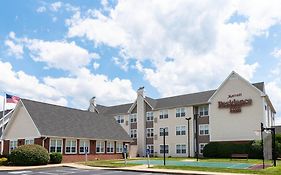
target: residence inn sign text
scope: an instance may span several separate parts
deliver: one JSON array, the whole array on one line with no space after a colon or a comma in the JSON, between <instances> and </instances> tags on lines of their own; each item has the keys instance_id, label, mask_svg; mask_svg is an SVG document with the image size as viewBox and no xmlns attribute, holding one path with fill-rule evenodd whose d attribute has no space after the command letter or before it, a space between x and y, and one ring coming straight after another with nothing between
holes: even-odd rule
<instances>
[{"instance_id":1,"label":"residence inn sign text","mask_svg":"<svg viewBox=\"0 0 281 175\"><path fill-rule=\"evenodd\" d=\"M228 95L228 98L229 100L225 102L221 101L218 102L218 108L228 108L230 109L230 113L236 113L241 112L241 107L243 106L247 106L252 104L252 99L240 99L242 100L232 99L232 98L240 96L242 96L242 93L240 93L236 94Z\"/></svg>"}]
</instances>

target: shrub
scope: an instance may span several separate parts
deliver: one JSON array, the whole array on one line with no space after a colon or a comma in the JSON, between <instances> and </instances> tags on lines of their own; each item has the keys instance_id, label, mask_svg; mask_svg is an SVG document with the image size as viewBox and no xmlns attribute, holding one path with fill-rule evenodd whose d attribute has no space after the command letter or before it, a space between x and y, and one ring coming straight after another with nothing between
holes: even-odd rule
<instances>
[{"instance_id":1,"label":"shrub","mask_svg":"<svg viewBox=\"0 0 281 175\"><path fill-rule=\"evenodd\" d=\"M54 164L58 164L62 162L62 154L60 153L50 153L50 163Z\"/></svg>"},{"instance_id":2,"label":"shrub","mask_svg":"<svg viewBox=\"0 0 281 175\"><path fill-rule=\"evenodd\" d=\"M27 166L36 165L44 165L48 163L50 158L48 153L46 149L43 147L39 145L32 144L30 145L24 145L20 146L14 150L13 150L9 156L9 159L13 165Z\"/></svg>"},{"instance_id":3,"label":"shrub","mask_svg":"<svg viewBox=\"0 0 281 175\"><path fill-rule=\"evenodd\" d=\"M203 151L203 155L204 157L217 158L230 158L231 156L231 154L249 154L249 157L252 158L260 158L261 154L262 155L261 151L261 147L260 143L256 142L252 143L238 143L240 144L227 142L225 143L215 142L211 142L204 147Z\"/></svg>"},{"instance_id":4,"label":"shrub","mask_svg":"<svg viewBox=\"0 0 281 175\"><path fill-rule=\"evenodd\" d=\"M0 158L0 166L5 165L9 164L8 163L8 159L4 157L2 158Z\"/></svg>"}]
</instances>

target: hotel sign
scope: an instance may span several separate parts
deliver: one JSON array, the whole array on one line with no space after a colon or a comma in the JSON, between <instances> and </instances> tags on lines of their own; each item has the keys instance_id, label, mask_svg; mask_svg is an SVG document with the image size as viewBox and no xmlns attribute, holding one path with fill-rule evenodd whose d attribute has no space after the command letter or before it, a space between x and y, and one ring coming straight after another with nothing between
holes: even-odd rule
<instances>
[{"instance_id":1,"label":"hotel sign","mask_svg":"<svg viewBox=\"0 0 281 175\"><path fill-rule=\"evenodd\" d=\"M244 106L248 106L252 104L252 99L240 99L242 100L232 99L232 98L240 96L242 96L242 93L238 93L240 94L236 94L228 95L228 99L230 100L223 102L224 101L219 101L218 104L218 108L228 108L230 109L230 113L237 113L241 112L241 108Z\"/></svg>"}]
</instances>

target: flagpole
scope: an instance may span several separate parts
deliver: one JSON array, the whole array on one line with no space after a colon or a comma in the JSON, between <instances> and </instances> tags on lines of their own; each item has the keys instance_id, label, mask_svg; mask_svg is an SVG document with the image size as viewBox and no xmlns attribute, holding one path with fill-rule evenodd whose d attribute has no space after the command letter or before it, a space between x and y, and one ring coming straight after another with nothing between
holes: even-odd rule
<instances>
[{"instance_id":1,"label":"flagpole","mask_svg":"<svg viewBox=\"0 0 281 175\"><path fill-rule=\"evenodd\" d=\"M4 127L4 123L5 109L6 95L5 91L4 93L3 104L3 109L2 116L3 114L2 119L2 133L3 135Z\"/></svg>"},{"instance_id":2,"label":"flagpole","mask_svg":"<svg viewBox=\"0 0 281 175\"><path fill-rule=\"evenodd\" d=\"M6 95L5 91L4 93L3 102L3 109L2 116L3 114L2 119L2 127L1 142L1 155L3 155L4 147L4 141L2 137L3 137L4 127L4 123L5 109Z\"/></svg>"}]
</instances>

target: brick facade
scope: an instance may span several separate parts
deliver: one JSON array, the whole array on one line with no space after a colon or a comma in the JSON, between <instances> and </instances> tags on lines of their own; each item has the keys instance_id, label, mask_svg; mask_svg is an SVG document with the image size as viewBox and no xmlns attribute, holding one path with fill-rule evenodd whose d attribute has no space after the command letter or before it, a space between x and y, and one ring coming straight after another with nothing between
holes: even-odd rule
<instances>
[{"instance_id":1,"label":"brick facade","mask_svg":"<svg viewBox=\"0 0 281 175\"><path fill-rule=\"evenodd\" d=\"M107 148L106 150L107 145L105 144L108 142L104 141L105 145L105 153L101 154L96 154L96 140L90 140L90 142L89 146L90 152L87 156L87 159L90 160L97 160L116 159L120 159L123 157L122 153L116 153L116 140L114 143L114 153L106 153ZM63 142L63 162L74 162L85 161L85 154L79 154L79 144L80 140L78 138L77 141L77 153L75 154L65 154L65 144L66 140L64 137ZM42 137L40 138L35 138L34 140L34 144L37 144L43 146L49 151L50 138L46 138ZM4 140L4 146L3 155L8 155L9 153L9 145L10 141L8 140ZM18 146L26 144L24 139L18 139Z\"/></svg>"}]
</instances>

